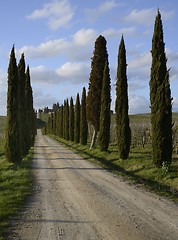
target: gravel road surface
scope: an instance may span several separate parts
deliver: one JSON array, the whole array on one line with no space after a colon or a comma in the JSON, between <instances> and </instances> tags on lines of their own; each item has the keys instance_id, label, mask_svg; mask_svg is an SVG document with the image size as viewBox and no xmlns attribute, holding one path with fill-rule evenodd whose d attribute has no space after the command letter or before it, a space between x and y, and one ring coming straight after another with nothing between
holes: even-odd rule
<instances>
[{"instance_id":1,"label":"gravel road surface","mask_svg":"<svg viewBox=\"0 0 178 240\"><path fill-rule=\"evenodd\" d=\"M46 136L42 135L39 129L35 146L32 172L34 177L34 194L30 198L23 211L17 218L12 221L12 231L8 240L100 240L102 239L109 240L178 240L178 206L162 198L133 185L129 185L120 178L87 161L56 141Z\"/></svg>"}]
</instances>

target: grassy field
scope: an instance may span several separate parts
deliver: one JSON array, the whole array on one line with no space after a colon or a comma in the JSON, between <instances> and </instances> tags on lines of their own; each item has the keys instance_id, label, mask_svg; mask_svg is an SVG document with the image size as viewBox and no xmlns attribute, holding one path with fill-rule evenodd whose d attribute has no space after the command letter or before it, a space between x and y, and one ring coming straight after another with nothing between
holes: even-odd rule
<instances>
[{"instance_id":1,"label":"grassy field","mask_svg":"<svg viewBox=\"0 0 178 240\"><path fill-rule=\"evenodd\" d=\"M19 209L23 206L25 200L31 191L32 185L32 181L30 173L30 166L31 162L32 152L23 160L21 164L17 166L7 162L5 158L4 151L4 140L0 135L0 240L4 239L5 233L7 229L9 217L13 216L13 215L18 213ZM0 124L1 132L4 132L5 124L5 119L4 117L0 117Z\"/></svg>"},{"instance_id":2,"label":"grassy field","mask_svg":"<svg viewBox=\"0 0 178 240\"><path fill-rule=\"evenodd\" d=\"M5 131L6 117L4 116L0 116L0 138L3 138L4 136Z\"/></svg>"}]
</instances>

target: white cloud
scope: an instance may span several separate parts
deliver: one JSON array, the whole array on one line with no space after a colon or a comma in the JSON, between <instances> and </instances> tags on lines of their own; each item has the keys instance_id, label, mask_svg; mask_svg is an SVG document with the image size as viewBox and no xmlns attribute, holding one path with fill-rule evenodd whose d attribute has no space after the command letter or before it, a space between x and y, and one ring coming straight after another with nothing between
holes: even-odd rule
<instances>
[{"instance_id":1,"label":"white cloud","mask_svg":"<svg viewBox=\"0 0 178 240\"><path fill-rule=\"evenodd\" d=\"M106 37L115 37L119 38L118 37L120 38L122 34L125 36L135 36L136 34L136 29L135 27L132 27L128 28L122 28L118 30L111 28L108 29L102 32L102 35Z\"/></svg>"},{"instance_id":2,"label":"white cloud","mask_svg":"<svg viewBox=\"0 0 178 240\"><path fill-rule=\"evenodd\" d=\"M55 30L61 27L65 26L71 21L74 14L74 10L68 0L55 0L47 4L44 4L42 9L37 10L33 11L30 15L27 16L27 19L32 20L37 19L46 18L48 22L48 27L49 25L50 29Z\"/></svg>"},{"instance_id":3,"label":"white cloud","mask_svg":"<svg viewBox=\"0 0 178 240\"><path fill-rule=\"evenodd\" d=\"M33 67L30 68L31 74L31 78L34 84L35 83L39 83L47 85L55 84L60 83L60 79L56 72L53 70L47 68L42 65L41 66Z\"/></svg>"},{"instance_id":4,"label":"white cloud","mask_svg":"<svg viewBox=\"0 0 178 240\"><path fill-rule=\"evenodd\" d=\"M42 43L37 46L29 46L27 45L18 50L17 48L16 53L20 56L22 52L24 52L26 57L29 58L48 58L57 56L62 54L69 57L73 60L73 59L84 60L85 58L90 59L93 48L94 42L96 38L97 34L95 30L91 29L86 29L82 28L73 35L68 39L61 38L47 41Z\"/></svg>"},{"instance_id":5,"label":"white cloud","mask_svg":"<svg viewBox=\"0 0 178 240\"><path fill-rule=\"evenodd\" d=\"M87 8L89 9L86 9L86 13L89 21L94 22L100 17L105 14L112 10L114 8L118 6L119 5L115 2L117 1L111 0L110 1L106 1L98 6L97 8L91 9Z\"/></svg>"},{"instance_id":6,"label":"white cloud","mask_svg":"<svg viewBox=\"0 0 178 240\"><path fill-rule=\"evenodd\" d=\"M178 99L175 97L173 97L173 102L171 103L173 103L172 107L173 111L177 112L178 110Z\"/></svg>"},{"instance_id":7,"label":"white cloud","mask_svg":"<svg viewBox=\"0 0 178 240\"><path fill-rule=\"evenodd\" d=\"M0 69L0 115L6 115L6 111L7 95L7 74L8 73L4 72L4 70Z\"/></svg>"},{"instance_id":8,"label":"white cloud","mask_svg":"<svg viewBox=\"0 0 178 240\"><path fill-rule=\"evenodd\" d=\"M153 8L149 8L151 9L144 9L140 10L136 9L132 10L128 15L123 18L123 19L125 22L129 22L133 24L133 22L138 23L136 24L147 25L153 25L155 20L155 18L157 14L156 10ZM160 11L163 19L167 20L174 16L174 11Z\"/></svg>"},{"instance_id":9,"label":"white cloud","mask_svg":"<svg viewBox=\"0 0 178 240\"><path fill-rule=\"evenodd\" d=\"M129 62L129 67L131 68L138 69L138 67L152 66L151 65L151 53L149 52L145 52L147 53L141 54L136 55L135 59L134 59L130 61Z\"/></svg>"},{"instance_id":10,"label":"white cloud","mask_svg":"<svg viewBox=\"0 0 178 240\"><path fill-rule=\"evenodd\" d=\"M136 55L136 57L128 62L128 73L129 79L132 78L132 79L136 78L141 80L143 81L148 79L150 74L151 60L151 56L150 52L146 52L148 53L140 54Z\"/></svg>"},{"instance_id":11,"label":"white cloud","mask_svg":"<svg viewBox=\"0 0 178 240\"><path fill-rule=\"evenodd\" d=\"M61 66L57 69L53 70L45 67L43 65L31 68L31 78L34 83L40 83L46 85L50 85L65 84L67 83L72 85L73 84L79 84L88 82L90 70L90 66L89 64L81 63L75 63L67 62Z\"/></svg>"},{"instance_id":12,"label":"white cloud","mask_svg":"<svg viewBox=\"0 0 178 240\"><path fill-rule=\"evenodd\" d=\"M44 107L50 107L54 104L52 103L57 103L58 101L58 99L51 94L49 93L45 93L40 89L35 87L33 90L34 107L36 110L41 109Z\"/></svg>"},{"instance_id":13,"label":"white cloud","mask_svg":"<svg viewBox=\"0 0 178 240\"><path fill-rule=\"evenodd\" d=\"M134 95L130 95L129 98L129 114L143 113L147 113L150 112L149 104L149 100L142 96Z\"/></svg>"},{"instance_id":14,"label":"white cloud","mask_svg":"<svg viewBox=\"0 0 178 240\"><path fill-rule=\"evenodd\" d=\"M30 58L42 58L47 57L45 58L57 56L58 54L62 53L67 49L69 45L68 42L63 39L55 39L53 40L49 40L51 41L44 42L39 45L35 47L36 46L25 46L18 50L18 49L16 50L17 54L21 54L23 51L27 57Z\"/></svg>"},{"instance_id":15,"label":"white cloud","mask_svg":"<svg viewBox=\"0 0 178 240\"><path fill-rule=\"evenodd\" d=\"M61 78L65 80L71 81L71 83L77 83L88 82L90 70L90 65L88 64L78 63L74 63L68 62L66 63L56 70L57 73L60 77Z\"/></svg>"},{"instance_id":16,"label":"white cloud","mask_svg":"<svg viewBox=\"0 0 178 240\"><path fill-rule=\"evenodd\" d=\"M83 29L81 29L74 34L73 37L74 43L79 46L88 46L86 45L91 44L96 37L96 31L90 28L88 29L81 28Z\"/></svg>"}]
</instances>

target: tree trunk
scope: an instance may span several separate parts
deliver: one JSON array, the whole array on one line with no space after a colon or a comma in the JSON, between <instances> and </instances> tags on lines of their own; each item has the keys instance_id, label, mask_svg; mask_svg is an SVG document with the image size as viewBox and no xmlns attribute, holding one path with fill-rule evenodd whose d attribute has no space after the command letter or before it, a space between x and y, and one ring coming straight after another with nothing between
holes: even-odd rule
<instances>
[{"instance_id":1,"label":"tree trunk","mask_svg":"<svg viewBox=\"0 0 178 240\"><path fill-rule=\"evenodd\" d=\"M95 148L97 135L97 131L95 130L94 130L91 143L90 148L91 149Z\"/></svg>"}]
</instances>

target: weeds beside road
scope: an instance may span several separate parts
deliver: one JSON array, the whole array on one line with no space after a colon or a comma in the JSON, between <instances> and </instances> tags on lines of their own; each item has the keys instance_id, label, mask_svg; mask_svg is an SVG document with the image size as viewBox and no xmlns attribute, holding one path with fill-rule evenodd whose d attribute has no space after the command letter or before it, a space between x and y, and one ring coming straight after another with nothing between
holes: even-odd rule
<instances>
[{"instance_id":1,"label":"weeds beside road","mask_svg":"<svg viewBox=\"0 0 178 240\"><path fill-rule=\"evenodd\" d=\"M12 216L18 212L19 210L23 205L26 198L29 194L32 187L30 172L30 168L32 153L31 153L24 159L20 165L15 165L7 162L5 158L4 151L4 142L1 138L0 143L0 240L4 239L3 237L5 233L6 229L8 225L9 217Z\"/></svg>"}]
</instances>

